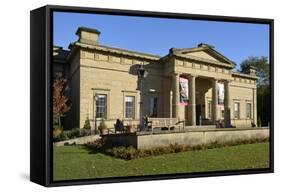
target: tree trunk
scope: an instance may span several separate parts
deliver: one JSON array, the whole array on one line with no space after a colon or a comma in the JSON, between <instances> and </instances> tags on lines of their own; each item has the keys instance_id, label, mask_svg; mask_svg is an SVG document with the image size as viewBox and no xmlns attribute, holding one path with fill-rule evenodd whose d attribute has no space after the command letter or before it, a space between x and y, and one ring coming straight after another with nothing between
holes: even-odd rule
<instances>
[{"instance_id":1,"label":"tree trunk","mask_svg":"<svg viewBox=\"0 0 281 192\"><path fill-rule=\"evenodd\" d=\"M61 117L58 117L58 127L61 128Z\"/></svg>"}]
</instances>

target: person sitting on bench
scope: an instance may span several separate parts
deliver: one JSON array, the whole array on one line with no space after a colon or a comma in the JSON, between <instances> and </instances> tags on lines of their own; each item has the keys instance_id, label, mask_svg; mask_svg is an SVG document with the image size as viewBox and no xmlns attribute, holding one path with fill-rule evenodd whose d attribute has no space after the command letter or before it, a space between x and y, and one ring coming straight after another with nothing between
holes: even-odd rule
<instances>
[{"instance_id":1,"label":"person sitting on bench","mask_svg":"<svg viewBox=\"0 0 281 192\"><path fill-rule=\"evenodd\" d=\"M120 132L124 132L124 129L123 122L119 119L116 120L115 129L115 134L118 130Z\"/></svg>"}]
</instances>

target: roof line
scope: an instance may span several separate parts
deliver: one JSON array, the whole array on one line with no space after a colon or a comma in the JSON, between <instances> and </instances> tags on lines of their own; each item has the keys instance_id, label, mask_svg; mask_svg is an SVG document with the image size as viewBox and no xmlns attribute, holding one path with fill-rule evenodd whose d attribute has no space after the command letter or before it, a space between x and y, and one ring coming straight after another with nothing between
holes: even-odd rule
<instances>
[{"instance_id":1,"label":"roof line","mask_svg":"<svg viewBox=\"0 0 281 192\"><path fill-rule=\"evenodd\" d=\"M179 53L181 54L186 52L191 53L191 52L204 51L204 50L209 51L214 53L212 54L216 54L217 56L225 61L227 61L230 65L235 66L235 64L233 62L223 55L210 46L199 46L201 47L187 48L183 48L179 49L175 48L169 49L175 54Z\"/></svg>"},{"instance_id":2,"label":"roof line","mask_svg":"<svg viewBox=\"0 0 281 192\"><path fill-rule=\"evenodd\" d=\"M203 62L207 63L211 63L214 64L219 65L230 68L233 68L233 66L229 64L224 63L212 60L199 57L189 55L179 54L174 54L172 55L177 56L183 58L194 60Z\"/></svg>"},{"instance_id":3,"label":"roof line","mask_svg":"<svg viewBox=\"0 0 281 192\"><path fill-rule=\"evenodd\" d=\"M232 72L231 74L235 76L237 76L249 78L254 79L258 79L258 77L257 76L253 76L251 75L238 72Z\"/></svg>"},{"instance_id":4,"label":"roof line","mask_svg":"<svg viewBox=\"0 0 281 192\"><path fill-rule=\"evenodd\" d=\"M148 59L157 60L159 60L161 57L159 55L155 55L144 53L129 50L113 47L112 47L104 45L94 45L86 44L78 42L74 42L74 43L70 45L70 48L74 45L80 46L86 48L95 49L103 51L113 52L119 54L127 55L136 57L140 57Z\"/></svg>"}]
</instances>

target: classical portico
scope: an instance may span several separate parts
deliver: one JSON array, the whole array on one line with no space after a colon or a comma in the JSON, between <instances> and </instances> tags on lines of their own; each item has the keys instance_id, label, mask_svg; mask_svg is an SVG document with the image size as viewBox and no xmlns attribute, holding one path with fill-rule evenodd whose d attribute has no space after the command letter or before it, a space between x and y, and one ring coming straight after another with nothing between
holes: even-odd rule
<instances>
[{"instance_id":1,"label":"classical portico","mask_svg":"<svg viewBox=\"0 0 281 192\"><path fill-rule=\"evenodd\" d=\"M197 91L196 86L196 80L201 78L205 80L210 82L211 87L206 89L211 89L211 96L212 106L211 104L212 109L211 124L216 124L221 118L218 114L219 107L218 104L218 82L223 82L224 86L224 106L223 104L224 112L224 116L223 118L226 126L230 126L230 98L229 89L230 79L222 79L205 77L197 76L199 75L174 73L173 76L172 93L171 95L173 103L173 109L172 107L173 113L173 117L186 121L186 125L195 126L197 125L198 118L196 110L198 103L196 103L196 95ZM188 80L188 84L189 102L187 106L181 106L179 100L180 96L179 85L179 77L186 77Z\"/></svg>"}]
</instances>

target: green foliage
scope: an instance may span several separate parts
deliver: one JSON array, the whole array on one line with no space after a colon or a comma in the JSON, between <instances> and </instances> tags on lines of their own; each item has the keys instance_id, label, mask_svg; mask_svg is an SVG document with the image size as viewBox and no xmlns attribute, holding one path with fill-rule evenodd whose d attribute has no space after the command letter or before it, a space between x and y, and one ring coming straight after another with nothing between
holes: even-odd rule
<instances>
[{"instance_id":1,"label":"green foliage","mask_svg":"<svg viewBox=\"0 0 281 192\"><path fill-rule=\"evenodd\" d=\"M63 131L64 130L60 127L54 127L53 132L53 138L56 138L60 136Z\"/></svg>"},{"instance_id":2,"label":"green foliage","mask_svg":"<svg viewBox=\"0 0 281 192\"><path fill-rule=\"evenodd\" d=\"M260 118L261 122L260 121L261 126L267 126L270 121L270 113L271 115L270 106L270 92L269 85L265 85L258 87L257 92L257 109L258 117Z\"/></svg>"},{"instance_id":3,"label":"green foliage","mask_svg":"<svg viewBox=\"0 0 281 192\"><path fill-rule=\"evenodd\" d=\"M90 121L88 117L87 117L84 124L83 128L86 129L91 129Z\"/></svg>"},{"instance_id":4,"label":"green foliage","mask_svg":"<svg viewBox=\"0 0 281 192\"><path fill-rule=\"evenodd\" d=\"M87 129L83 129L77 128L75 129L63 131L60 132L62 133L55 135L53 135L53 140L54 142L63 141L70 139L74 139L74 138L87 136L91 135L91 130Z\"/></svg>"},{"instance_id":5,"label":"green foliage","mask_svg":"<svg viewBox=\"0 0 281 192\"><path fill-rule=\"evenodd\" d=\"M86 144L85 146L93 150L99 150L99 151L112 156L123 159L128 160L141 158L145 157L154 156L172 153L177 153L191 151L208 149L224 147L237 145L244 144L250 144L255 143L264 142L268 141L268 138L264 138L262 139L254 139L240 140L225 142L223 143L219 142L215 142L206 144L202 144L193 146L175 144L171 144L168 146L159 147L155 147L148 149L137 149L131 146L127 147L122 146L120 147L112 147L108 145L104 139L99 139L94 142Z\"/></svg>"}]
</instances>

